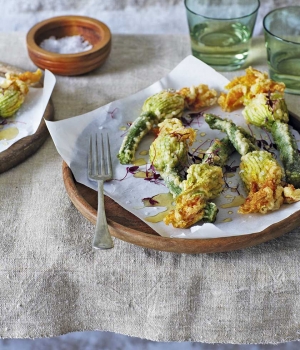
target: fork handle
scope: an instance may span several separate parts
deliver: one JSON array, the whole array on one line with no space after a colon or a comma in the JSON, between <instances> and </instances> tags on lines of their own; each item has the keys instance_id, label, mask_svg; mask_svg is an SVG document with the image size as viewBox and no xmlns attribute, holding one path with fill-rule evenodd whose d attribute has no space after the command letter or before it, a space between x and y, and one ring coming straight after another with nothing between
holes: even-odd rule
<instances>
[{"instance_id":1,"label":"fork handle","mask_svg":"<svg viewBox=\"0 0 300 350\"><path fill-rule=\"evenodd\" d=\"M102 180L98 181L98 206L96 226L95 230L95 234L93 242L93 248L100 249L108 249L113 248L114 244L108 228L107 221L105 213L104 201L103 182Z\"/></svg>"}]
</instances>

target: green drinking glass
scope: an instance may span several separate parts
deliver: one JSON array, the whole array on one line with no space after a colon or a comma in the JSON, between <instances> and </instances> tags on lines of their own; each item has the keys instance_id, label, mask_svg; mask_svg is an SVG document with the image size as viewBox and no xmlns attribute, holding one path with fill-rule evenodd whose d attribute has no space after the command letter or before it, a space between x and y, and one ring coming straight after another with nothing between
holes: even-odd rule
<instances>
[{"instance_id":1,"label":"green drinking glass","mask_svg":"<svg viewBox=\"0 0 300 350\"><path fill-rule=\"evenodd\" d=\"M265 16L263 22L265 37L265 42L270 76L273 80L285 83L286 87L286 92L294 94L300 94L300 6L290 6L276 9L272 11Z\"/></svg>"},{"instance_id":2,"label":"green drinking glass","mask_svg":"<svg viewBox=\"0 0 300 350\"><path fill-rule=\"evenodd\" d=\"M191 44L192 54L196 57L219 71L231 71L240 68L246 61L249 51L253 32L260 4L259 0L185 0L185 4Z\"/></svg>"}]
</instances>

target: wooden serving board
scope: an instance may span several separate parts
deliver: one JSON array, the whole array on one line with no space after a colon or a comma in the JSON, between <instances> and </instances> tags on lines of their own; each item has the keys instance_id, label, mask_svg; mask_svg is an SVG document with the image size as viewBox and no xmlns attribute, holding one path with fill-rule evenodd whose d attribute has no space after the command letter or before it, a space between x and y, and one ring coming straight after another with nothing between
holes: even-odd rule
<instances>
[{"instance_id":1,"label":"wooden serving board","mask_svg":"<svg viewBox=\"0 0 300 350\"><path fill-rule=\"evenodd\" d=\"M0 174L10 169L19 164L35 153L41 146L45 141L49 134L47 127L44 120L53 120L54 116L54 110L51 98L47 106L40 124L35 134L26 137L21 139L15 143L6 150L0 153ZM3 76L9 71L20 73L24 71L16 67L11 66L7 64L0 62L0 76ZM42 84L36 84L35 88L42 87Z\"/></svg>"},{"instance_id":2,"label":"wooden serving board","mask_svg":"<svg viewBox=\"0 0 300 350\"><path fill-rule=\"evenodd\" d=\"M246 248L260 244L276 238L294 229L300 225L300 211L296 212L286 219L272 225L260 232L256 233L230 237L209 239L188 239L170 238L162 237L158 234L142 221L112 200L111 198L105 196L105 207L110 231L113 236L126 242L146 248L169 252L193 254L202 253L206 253L223 252ZM84 217L94 224L96 223L97 209L97 192L81 184L76 182L70 169L67 164L63 162L62 168L65 187L68 195L75 206Z\"/></svg>"}]
</instances>

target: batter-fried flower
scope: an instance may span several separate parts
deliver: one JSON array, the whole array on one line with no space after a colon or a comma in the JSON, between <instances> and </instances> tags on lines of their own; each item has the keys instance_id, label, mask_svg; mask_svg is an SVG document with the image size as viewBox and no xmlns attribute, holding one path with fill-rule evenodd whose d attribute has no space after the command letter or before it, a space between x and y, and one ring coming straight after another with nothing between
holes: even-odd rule
<instances>
[{"instance_id":1,"label":"batter-fried flower","mask_svg":"<svg viewBox=\"0 0 300 350\"><path fill-rule=\"evenodd\" d=\"M282 181L283 177L283 171L281 167L271 154L265 151L254 151L245 155L241 158L240 169L240 176L248 192L248 196L243 205L239 208L238 212L243 214L250 213L265 213L279 209L284 202Z\"/></svg>"},{"instance_id":2,"label":"batter-fried flower","mask_svg":"<svg viewBox=\"0 0 300 350\"><path fill-rule=\"evenodd\" d=\"M5 76L6 79L0 84L0 117L7 118L12 116L16 113L23 103L25 99L25 97L29 90L29 86L39 81L42 75L42 71L38 69L35 73L27 72L19 74L7 73Z\"/></svg>"},{"instance_id":3,"label":"batter-fried flower","mask_svg":"<svg viewBox=\"0 0 300 350\"><path fill-rule=\"evenodd\" d=\"M229 112L234 110L242 106L247 104L250 100L259 94L263 93L284 92L285 88L285 84L280 82L276 82L270 79L267 74L259 71L251 67L250 67L245 70L246 74L244 76L236 77L228 84L224 88L228 90L228 93L221 93L218 102L222 109Z\"/></svg>"}]
</instances>

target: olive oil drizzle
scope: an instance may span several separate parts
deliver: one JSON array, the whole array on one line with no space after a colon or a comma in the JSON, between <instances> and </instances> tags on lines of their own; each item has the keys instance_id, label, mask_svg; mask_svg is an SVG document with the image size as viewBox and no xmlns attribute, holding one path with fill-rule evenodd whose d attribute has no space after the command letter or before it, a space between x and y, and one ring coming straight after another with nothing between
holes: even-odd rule
<instances>
[{"instance_id":1,"label":"olive oil drizzle","mask_svg":"<svg viewBox=\"0 0 300 350\"><path fill-rule=\"evenodd\" d=\"M146 160L143 158L139 158L134 160L133 165L137 166L141 166L147 164Z\"/></svg>"},{"instance_id":2,"label":"olive oil drizzle","mask_svg":"<svg viewBox=\"0 0 300 350\"><path fill-rule=\"evenodd\" d=\"M152 204L148 201L144 201L145 207L165 207L165 210L162 211L155 215L151 216L147 216L146 215L145 220L152 223L157 223L163 221L164 218L168 213L174 206L174 200L173 196L169 193L161 193L152 197L153 201L157 202L157 203Z\"/></svg>"},{"instance_id":3,"label":"olive oil drizzle","mask_svg":"<svg viewBox=\"0 0 300 350\"><path fill-rule=\"evenodd\" d=\"M0 130L0 140L11 140L15 138L19 133L19 129L15 127L11 127L4 129Z\"/></svg>"},{"instance_id":4,"label":"olive oil drizzle","mask_svg":"<svg viewBox=\"0 0 300 350\"><path fill-rule=\"evenodd\" d=\"M225 209L227 208L238 207L244 203L245 202L245 198L242 196L237 196L233 198L231 202L227 203L221 205L221 208Z\"/></svg>"}]
</instances>

